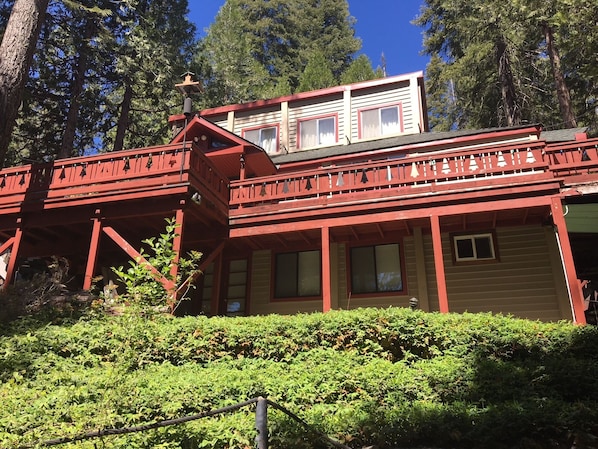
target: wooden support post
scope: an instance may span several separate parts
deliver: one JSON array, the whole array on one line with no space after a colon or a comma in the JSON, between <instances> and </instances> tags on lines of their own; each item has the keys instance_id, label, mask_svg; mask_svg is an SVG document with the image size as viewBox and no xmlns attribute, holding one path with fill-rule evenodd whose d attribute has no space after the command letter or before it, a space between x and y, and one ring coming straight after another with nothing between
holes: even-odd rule
<instances>
[{"instance_id":1,"label":"wooden support post","mask_svg":"<svg viewBox=\"0 0 598 449\"><path fill-rule=\"evenodd\" d=\"M173 280L176 285L176 281L178 273L180 257L181 257L183 237L184 213L183 209L177 209L175 217L175 223L176 227L175 232L175 236L173 240L173 251L175 252L175 256L172 264L170 273Z\"/></svg>"},{"instance_id":2,"label":"wooden support post","mask_svg":"<svg viewBox=\"0 0 598 449\"><path fill-rule=\"evenodd\" d=\"M223 262L223 256L222 252L220 252L214 262L213 282L212 289L212 295L211 299L210 312L211 316L215 316L220 314L220 295L222 282Z\"/></svg>"},{"instance_id":3,"label":"wooden support post","mask_svg":"<svg viewBox=\"0 0 598 449\"><path fill-rule=\"evenodd\" d=\"M21 226L16 229L12 247L8 265L7 268L6 280L5 278L4 286L8 286L13 280L15 273L17 260L19 255L19 250L22 239L23 232Z\"/></svg>"},{"instance_id":4,"label":"wooden support post","mask_svg":"<svg viewBox=\"0 0 598 449\"><path fill-rule=\"evenodd\" d=\"M83 289L86 290L90 290L92 286L93 274L94 274L98 256L101 233L102 224L100 219L96 217L93 220L93 226L86 268Z\"/></svg>"},{"instance_id":5,"label":"wooden support post","mask_svg":"<svg viewBox=\"0 0 598 449\"><path fill-rule=\"evenodd\" d=\"M327 312L331 310L331 280L330 257L330 240L329 229L326 225L321 228L321 234L322 248L321 252L322 272L322 290L323 312Z\"/></svg>"},{"instance_id":6,"label":"wooden support post","mask_svg":"<svg viewBox=\"0 0 598 449\"><path fill-rule=\"evenodd\" d=\"M438 292L439 310L443 313L449 313L448 298L444 266L440 225L438 216L433 214L430 218L431 222L433 247L434 259Z\"/></svg>"},{"instance_id":7,"label":"wooden support post","mask_svg":"<svg viewBox=\"0 0 598 449\"><path fill-rule=\"evenodd\" d=\"M567 287L569 292L573 321L578 324L586 324L586 320L584 310L583 294L581 284L577 278L576 270L567 229L560 198L554 196L551 200L551 210L554 223L557 229L557 237L560 249Z\"/></svg>"}]
</instances>

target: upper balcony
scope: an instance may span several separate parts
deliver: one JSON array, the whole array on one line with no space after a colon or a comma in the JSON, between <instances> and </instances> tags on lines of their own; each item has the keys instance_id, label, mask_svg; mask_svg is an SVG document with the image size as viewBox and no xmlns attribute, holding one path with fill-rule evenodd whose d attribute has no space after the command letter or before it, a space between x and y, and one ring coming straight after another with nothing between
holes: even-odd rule
<instances>
[{"instance_id":1,"label":"upper balcony","mask_svg":"<svg viewBox=\"0 0 598 449\"><path fill-rule=\"evenodd\" d=\"M598 139L547 146L544 141L528 141L524 143L498 145L490 147L437 151L398 158L328 166L323 168L231 182L230 188L230 212L231 224L248 224L253 220L272 220L283 214L321 215L324 206L329 214L360 206L364 211L387 207L391 201L400 201L401 205L419 207L434 201L461 201L495 195L512 195L557 188L570 182L598 182Z\"/></svg>"},{"instance_id":2,"label":"upper balcony","mask_svg":"<svg viewBox=\"0 0 598 449\"><path fill-rule=\"evenodd\" d=\"M99 205L110 202L160 197L197 191L226 218L228 211L228 180L201 151L194 149L192 142L185 142L148 148L99 154L92 156L66 159L48 163L32 164L9 168L0 171L0 214L8 214L89 205Z\"/></svg>"}]
</instances>

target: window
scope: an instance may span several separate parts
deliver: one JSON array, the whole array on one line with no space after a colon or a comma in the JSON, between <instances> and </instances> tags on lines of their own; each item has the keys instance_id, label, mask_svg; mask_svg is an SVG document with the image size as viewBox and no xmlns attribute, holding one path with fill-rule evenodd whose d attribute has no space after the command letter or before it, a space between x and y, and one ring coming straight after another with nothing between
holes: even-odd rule
<instances>
[{"instance_id":1,"label":"window","mask_svg":"<svg viewBox=\"0 0 598 449\"><path fill-rule=\"evenodd\" d=\"M299 122L300 134L300 148L315 147L313 146L332 144L336 143L336 119L333 117L326 117L328 118L323 118L301 121Z\"/></svg>"},{"instance_id":2,"label":"window","mask_svg":"<svg viewBox=\"0 0 598 449\"><path fill-rule=\"evenodd\" d=\"M351 292L354 294L393 292L403 291L403 286L399 248L399 244L385 244L383 245L357 247L351 248L350 256L351 272Z\"/></svg>"},{"instance_id":3,"label":"window","mask_svg":"<svg viewBox=\"0 0 598 449\"><path fill-rule=\"evenodd\" d=\"M228 269L228 278L226 294L226 314L229 316L237 316L244 315L245 313L247 282L248 263L246 259L236 260L230 261Z\"/></svg>"},{"instance_id":4,"label":"window","mask_svg":"<svg viewBox=\"0 0 598 449\"><path fill-rule=\"evenodd\" d=\"M275 298L284 298L303 297L320 296L321 286L321 258L319 250L300 252L277 254L275 262Z\"/></svg>"},{"instance_id":5,"label":"window","mask_svg":"<svg viewBox=\"0 0 598 449\"><path fill-rule=\"evenodd\" d=\"M453 236L453 245L455 260L459 262L465 261L488 260L496 260L496 255L494 245L493 233L483 233L485 234L465 235L457 235Z\"/></svg>"},{"instance_id":6,"label":"window","mask_svg":"<svg viewBox=\"0 0 598 449\"><path fill-rule=\"evenodd\" d=\"M401 104L387 107L365 110L361 111L360 115L361 125L361 138L372 138L402 132L401 119L402 112Z\"/></svg>"},{"instance_id":7,"label":"window","mask_svg":"<svg viewBox=\"0 0 598 449\"><path fill-rule=\"evenodd\" d=\"M259 146L265 150L269 154L276 153L278 152L277 135L277 127L264 127L266 128L252 129L243 131L243 137L253 143Z\"/></svg>"}]
</instances>

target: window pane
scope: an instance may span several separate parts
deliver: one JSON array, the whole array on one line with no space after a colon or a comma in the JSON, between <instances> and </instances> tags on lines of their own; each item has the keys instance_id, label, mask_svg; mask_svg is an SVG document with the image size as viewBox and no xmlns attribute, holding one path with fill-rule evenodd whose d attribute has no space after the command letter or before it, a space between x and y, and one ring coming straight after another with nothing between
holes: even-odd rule
<instances>
[{"instance_id":1,"label":"window pane","mask_svg":"<svg viewBox=\"0 0 598 449\"><path fill-rule=\"evenodd\" d=\"M300 124L300 144L301 148L316 146L318 142L317 139L317 120L301 121Z\"/></svg>"},{"instance_id":2,"label":"window pane","mask_svg":"<svg viewBox=\"0 0 598 449\"><path fill-rule=\"evenodd\" d=\"M377 291L381 292L398 291L402 290L402 282L399 249L399 244L389 244L375 247L377 278Z\"/></svg>"},{"instance_id":3,"label":"window pane","mask_svg":"<svg viewBox=\"0 0 598 449\"><path fill-rule=\"evenodd\" d=\"M475 242L476 254L478 259L493 259L494 256L491 239L489 236L481 236L479 237L475 237Z\"/></svg>"},{"instance_id":4,"label":"window pane","mask_svg":"<svg viewBox=\"0 0 598 449\"><path fill-rule=\"evenodd\" d=\"M376 291L376 275L375 270L374 247L363 247L359 248L351 248L351 266L352 288L352 293L368 293Z\"/></svg>"},{"instance_id":5,"label":"window pane","mask_svg":"<svg viewBox=\"0 0 598 449\"><path fill-rule=\"evenodd\" d=\"M381 127L382 135L390 134L399 132L400 130L399 126L398 107L393 107L389 108L381 109Z\"/></svg>"},{"instance_id":6,"label":"window pane","mask_svg":"<svg viewBox=\"0 0 598 449\"><path fill-rule=\"evenodd\" d=\"M238 260L234 260L230 262L229 269L230 272L245 272L247 269L247 260L245 259L240 259Z\"/></svg>"},{"instance_id":7,"label":"window pane","mask_svg":"<svg viewBox=\"0 0 598 449\"><path fill-rule=\"evenodd\" d=\"M331 144L335 143L336 139L335 130L335 118L328 118L319 120L319 144Z\"/></svg>"},{"instance_id":8,"label":"window pane","mask_svg":"<svg viewBox=\"0 0 598 449\"><path fill-rule=\"evenodd\" d=\"M279 298L292 297L297 296L297 253L291 253L287 254L278 254L276 257L276 264L275 271L276 275L275 284L275 297Z\"/></svg>"},{"instance_id":9,"label":"window pane","mask_svg":"<svg viewBox=\"0 0 598 449\"><path fill-rule=\"evenodd\" d=\"M319 251L308 251L299 253L298 280L298 296L319 296L321 283L320 276L320 268L321 260Z\"/></svg>"},{"instance_id":10,"label":"window pane","mask_svg":"<svg viewBox=\"0 0 598 449\"><path fill-rule=\"evenodd\" d=\"M361 112L361 125L362 137L367 138L376 137L380 135L379 124L379 110L375 109Z\"/></svg>"},{"instance_id":11,"label":"window pane","mask_svg":"<svg viewBox=\"0 0 598 449\"><path fill-rule=\"evenodd\" d=\"M267 128L261 130L260 142L260 146L268 153L273 153L277 152L276 143L276 134L277 129L273 127Z\"/></svg>"},{"instance_id":12,"label":"window pane","mask_svg":"<svg viewBox=\"0 0 598 449\"><path fill-rule=\"evenodd\" d=\"M474 257L474 253L472 240L469 238L465 238L463 239L455 239L455 243L457 254L457 259L461 259L472 258Z\"/></svg>"}]
</instances>

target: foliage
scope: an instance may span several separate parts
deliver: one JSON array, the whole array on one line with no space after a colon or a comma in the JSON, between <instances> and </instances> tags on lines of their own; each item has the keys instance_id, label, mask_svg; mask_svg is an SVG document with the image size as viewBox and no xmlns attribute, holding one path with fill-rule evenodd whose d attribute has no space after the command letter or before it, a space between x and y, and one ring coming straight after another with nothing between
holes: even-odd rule
<instances>
[{"instance_id":1,"label":"foliage","mask_svg":"<svg viewBox=\"0 0 598 449\"><path fill-rule=\"evenodd\" d=\"M199 272L198 267L202 254L194 250L189 252L186 257L179 256L174 247L174 241L178 237L177 230L178 226L174 218L166 219L165 232L156 237L147 238L142 242L147 246L147 250L142 247L139 252L140 256L137 260L129 262L129 266L112 267L112 270L125 287L126 293L120 296L121 300L128 304L144 309L168 306L169 312L174 312L180 300L187 299L184 292L179 292L179 288L185 285L192 286L190 282ZM164 284L163 279L173 284L171 288Z\"/></svg>"},{"instance_id":2,"label":"foliage","mask_svg":"<svg viewBox=\"0 0 598 449\"><path fill-rule=\"evenodd\" d=\"M14 322L0 332L0 447L10 447L100 429L136 425L215 409L262 395L291 410L320 430L355 448L373 444L388 448L424 446L472 448L479 447L501 448L571 447L570 439L596 438L598 391L594 381L598 367L598 329L563 323L541 323L484 314L431 314L405 309L391 308L338 311L322 314L238 318L174 317L155 315L146 320L138 315L88 317L58 325L30 317ZM232 414L190 422L184 425L123 436L105 436L100 444L107 448L130 447L251 448L255 435L253 410L245 409ZM270 448L304 448L324 447L293 421L271 408L269 414ZM77 443L68 447L94 447L94 441Z\"/></svg>"},{"instance_id":3,"label":"foliage","mask_svg":"<svg viewBox=\"0 0 598 449\"><path fill-rule=\"evenodd\" d=\"M598 13L596 2L583 0L550 1L546 2L511 0L499 3L486 0L425 0L420 15L414 23L424 28L424 52L431 57L427 72L427 88L431 125L436 130L459 128L482 128L527 123L541 123L547 128L560 128L574 124L566 119L565 97L570 93L570 103L579 125L589 125L595 120L593 108L597 93L595 56L598 34L595 28L589 30L588 25ZM553 47L547 45L547 31L553 32ZM552 58L561 55L561 66Z\"/></svg>"},{"instance_id":4,"label":"foliage","mask_svg":"<svg viewBox=\"0 0 598 449\"><path fill-rule=\"evenodd\" d=\"M271 0L266 2L255 0L227 0L217 15L196 55L196 64L209 94L203 103L205 107L268 98L338 84L342 75L349 67L362 42L354 36L354 18L350 16L347 2L335 0ZM317 72L305 76L303 72ZM220 97L211 93L220 92Z\"/></svg>"}]
</instances>

